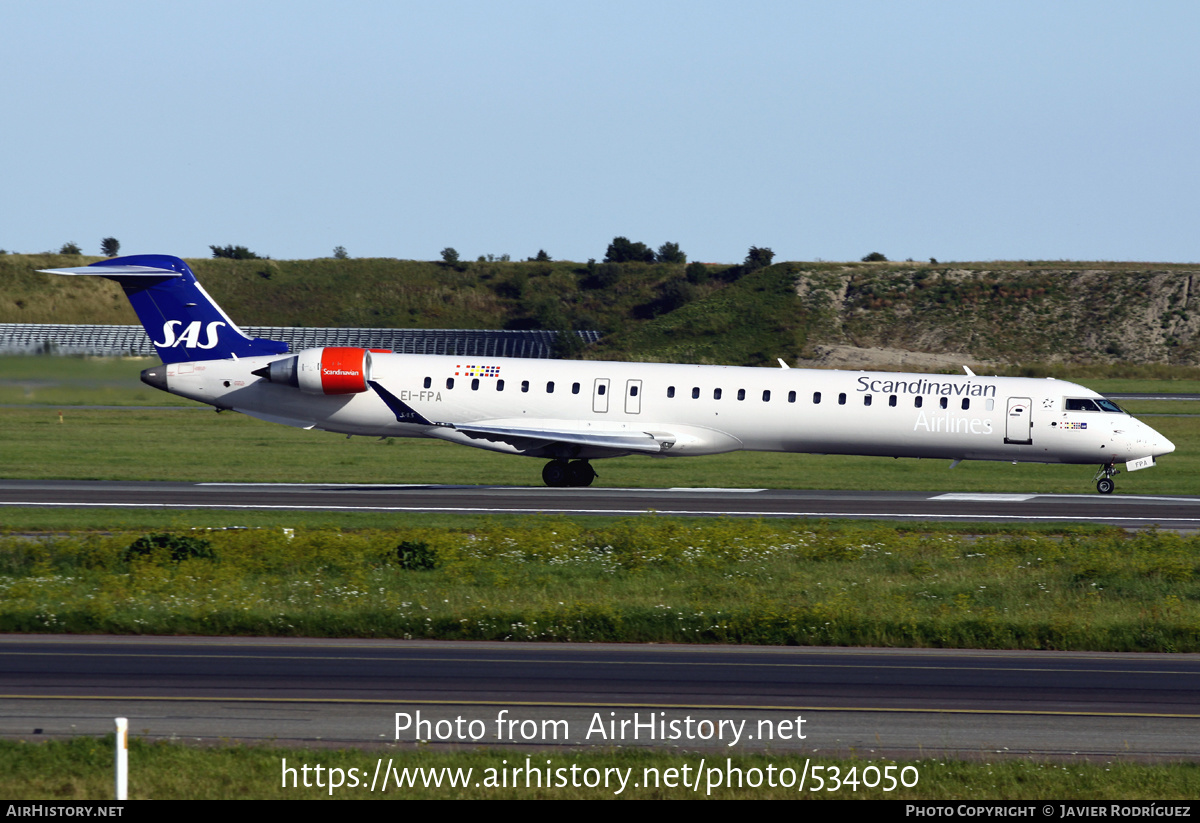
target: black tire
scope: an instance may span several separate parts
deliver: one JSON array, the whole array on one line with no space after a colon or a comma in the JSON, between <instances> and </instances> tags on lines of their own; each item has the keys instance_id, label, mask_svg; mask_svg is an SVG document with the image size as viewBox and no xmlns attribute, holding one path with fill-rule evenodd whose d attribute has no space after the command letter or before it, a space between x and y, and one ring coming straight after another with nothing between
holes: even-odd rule
<instances>
[{"instance_id":1,"label":"black tire","mask_svg":"<svg viewBox=\"0 0 1200 823\"><path fill-rule=\"evenodd\" d=\"M1097 491L1102 494L1111 494L1115 488L1115 482L1110 478L1102 478L1096 483Z\"/></svg>"},{"instance_id":2,"label":"black tire","mask_svg":"<svg viewBox=\"0 0 1200 823\"><path fill-rule=\"evenodd\" d=\"M587 460L578 460L569 464L568 471L569 485L575 487L583 487L590 486L596 476L596 472Z\"/></svg>"},{"instance_id":3,"label":"black tire","mask_svg":"<svg viewBox=\"0 0 1200 823\"><path fill-rule=\"evenodd\" d=\"M563 487L569 485L570 480L568 463L564 460L553 460L546 464L542 472L542 477L545 484L551 487Z\"/></svg>"}]
</instances>

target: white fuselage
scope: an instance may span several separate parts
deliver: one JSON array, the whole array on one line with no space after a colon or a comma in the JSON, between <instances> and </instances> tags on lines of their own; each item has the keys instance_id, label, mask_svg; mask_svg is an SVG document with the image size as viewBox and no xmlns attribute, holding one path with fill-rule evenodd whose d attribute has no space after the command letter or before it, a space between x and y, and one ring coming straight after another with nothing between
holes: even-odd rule
<instances>
[{"instance_id":1,"label":"white fuselage","mask_svg":"<svg viewBox=\"0 0 1200 823\"><path fill-rule=\"evenodd\" d=\"M376 390L334 395L312 394L250 374L280 357L274 356L165 365L169 392L271 421L355 435L433 437L485 449L542 457L605 457L645 450L595 445L585 438L636 435L655 443L661 456L703 455L739 450L1035 462L1104 464L1160 456L1175 449L1163 435L1119 410L1068 410L1068 400L1101 399L1101 395L1078 385L1052 379L919 374L371 353L369 378L429 423L402 422ZM555 435L580 434L577 444L556 442ZM479 429L510 433L503 436L481 435ZM524 438L518 435L539 432L546 436Z\"/></svg>"}]
</instances>

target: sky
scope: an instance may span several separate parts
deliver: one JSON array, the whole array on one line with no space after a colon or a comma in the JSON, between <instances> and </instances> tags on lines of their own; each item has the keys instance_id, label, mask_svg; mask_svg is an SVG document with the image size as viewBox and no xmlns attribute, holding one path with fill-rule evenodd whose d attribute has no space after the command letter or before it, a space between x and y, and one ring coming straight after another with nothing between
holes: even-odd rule
<instances>
[{"instance_id":1,"label":"sky","mask_svg":"<svg viewBox=\"0 0 1200 823\"><path fill-rule=\"evenodd\" d=\"M615 235L650 245L677 241L692 261L741 262L750 246L770 247L778 260L856 260L876 250L895 260L1095 260L1189 262L1200 260L1200 3L1190 2L731 1L443 0L256 1L0 0L0 248L21 252L56 251L69 240L97 255L102 237L116 236L123 252L208 257L210 245L241 245L278 259L328 257L340 245L352 256L434 259L449 245L465 260L488 254L524 259L543 249L555 259L600 259Z\"/></svg>"}]
</instances>

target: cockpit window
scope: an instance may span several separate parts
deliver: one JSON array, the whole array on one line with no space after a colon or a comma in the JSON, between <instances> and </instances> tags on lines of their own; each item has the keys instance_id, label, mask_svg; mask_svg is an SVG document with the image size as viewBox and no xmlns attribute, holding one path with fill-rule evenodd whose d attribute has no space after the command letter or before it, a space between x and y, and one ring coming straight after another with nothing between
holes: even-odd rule
<instances>
[{"instance_id":1,"label":"cockpit window","mask_svg":"<svg viewBox=\"0 0 1200 823\"><path fill-rule=\"evenodd\" d=\"M1103 398L1067 398L1065 401L1065 409L1068 411L1099 411L1124 414L1123 410L1110 400Z\"/></svg>"}]
</instances>

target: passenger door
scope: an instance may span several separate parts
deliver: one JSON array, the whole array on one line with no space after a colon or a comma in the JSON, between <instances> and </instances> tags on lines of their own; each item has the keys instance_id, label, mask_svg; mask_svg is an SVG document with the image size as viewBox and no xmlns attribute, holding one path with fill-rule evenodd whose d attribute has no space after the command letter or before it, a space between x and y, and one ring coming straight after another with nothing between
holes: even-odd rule
<instances>
[{"instance_id":1,"label":"passenger door","mask_svg":"<svg viewBox=\"0 0 1200 823\"><path fill-rule=\"evenodd\" d=\"M1005 444L1032 445L1031 398L1008 398L1007 405Z\"/></svg>"}]
</instances>

